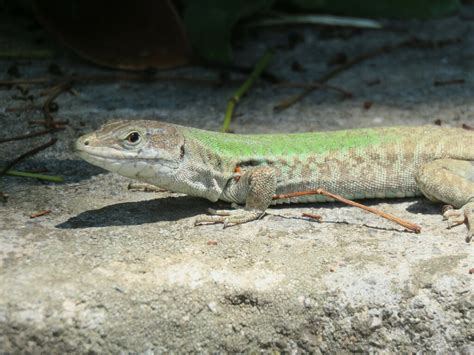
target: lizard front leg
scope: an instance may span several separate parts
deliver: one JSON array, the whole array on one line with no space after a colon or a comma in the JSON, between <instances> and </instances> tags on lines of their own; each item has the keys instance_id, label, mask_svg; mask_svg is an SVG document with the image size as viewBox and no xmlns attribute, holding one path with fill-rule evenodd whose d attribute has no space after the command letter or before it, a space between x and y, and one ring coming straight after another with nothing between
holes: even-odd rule
<instances>
[{"instance_id":1,"label":"lizard front leg","mask_svg":"<svg viewBox=\"0 0 474 355\"><path fill-rule=\"evenodd\" d=\"M425 196L431 200L445 203L452 206L444 211L443 215L448 221L448 228L466 222L468 229L468 235L465 241L471 241L474 231L474 162L450 159L439 159L426 164L420 167L415 177L418 187Z\"/></svg>"},{"instance_id":2,"label":"lizard front leg","mask_svg":"<svg viewBox=\"0 0 474 355\"><path fill-rule=\"evenodd\" d=\"M261 218L265 214L265 210L271 205L272 198L276 191L277 181L275 171L271 168L266 166L253 168L246 172L235 181L231 181L225 189L223 193L228 199L240 202L245 200L245 208L241 208L234 210L209 210L210 215L197 218L194 225L206 223L223 223L224 227L249 222Z\"/></svg>"}]
</instances>

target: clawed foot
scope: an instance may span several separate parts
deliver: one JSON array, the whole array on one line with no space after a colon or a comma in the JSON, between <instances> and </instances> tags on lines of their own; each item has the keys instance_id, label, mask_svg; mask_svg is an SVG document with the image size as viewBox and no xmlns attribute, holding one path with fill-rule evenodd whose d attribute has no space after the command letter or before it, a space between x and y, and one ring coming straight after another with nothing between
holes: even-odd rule
<instances>
[{"instance_id":1,"label":"clawed foot","mask_svg":"<svg viewBox=\"0 0 474 355\"><path fill-rule=\"evenodd\" d=\"M473 232L474 224L474 203L469 203L461 208L455 210L451 205L444 206L443 211L443 217L446 221L447 219L448 229L466 223L468 228L468 234L466 237L466 242L470 242L473 236L474 230Z\"/></svg>"},{"instance_id":2,"label":"clawed foot","mask_svg":"<svg viewBox=\"0 0 474 355\"><path fill-rule=\"evenodd\" d=\"M167 190L151 184L139 182L132 182L128 185L127 189L132 191L147 192L163 192L167 191Z\"/></svg>"},{"instance_id":3,"label":"clawed foot","mask_svg":"<svg viewBox=\"0 0 474 355\"><path fill-rule=\"evenodd\" d=\"M222 223L225 228L230 226L244 223L260 219L265 215L265 211L253 210L245 210L241 209L233 210L220 210L208 209L209 215L196 218L194 225L213 224L217 224Z\"/></svg>"}]
</instances>

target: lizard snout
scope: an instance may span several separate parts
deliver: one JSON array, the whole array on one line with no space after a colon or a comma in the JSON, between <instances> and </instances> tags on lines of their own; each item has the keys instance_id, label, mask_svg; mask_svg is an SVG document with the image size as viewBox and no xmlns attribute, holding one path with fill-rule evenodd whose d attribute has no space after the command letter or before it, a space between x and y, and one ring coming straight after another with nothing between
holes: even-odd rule
<instances>
[{"instance_id":1,"label":"lizard snout","mask_svg":"<svg viewBox=\"0 0 474 355\"><path fill-rule=\"evenodd\" d=\"M73 150L77 152L78 151L82 151L86 148L84 147L90 146L91 142L91 139L90 134L87 134L80 137L74 142L73 146Z\"/></svg>"}]
</instances>

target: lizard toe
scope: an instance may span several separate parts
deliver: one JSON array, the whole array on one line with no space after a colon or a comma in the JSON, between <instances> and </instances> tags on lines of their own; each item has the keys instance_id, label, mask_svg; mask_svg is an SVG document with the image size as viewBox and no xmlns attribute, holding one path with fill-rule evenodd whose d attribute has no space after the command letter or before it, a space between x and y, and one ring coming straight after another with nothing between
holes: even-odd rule
<instances>
[{"instance_id":1,"label":"lizard toe","mask_svg":"<svg viewBox=\"0 0 474 355\"><path fill-rule=\"evenodd\" d=\"M194 226L197 226L207 224L213 224L224 223L225 219L225 217L224 216L214 215L205 215L207 216L203 216L197 217L194 221Z\"/></svg>"},{"instance_id":2,"label":"lizard toe","mask_svg":"<svg viewBox=\"0 0 474 355\"><path fill-rule=\"evenodd\" d=\"M232 211L230 210L218 210L210 208L208 210L208 214L212 216L228 216L232 214Z\"/></svg>"},{"instance_id":3,"label":"lizard toe","mask_svg":"<svg viewBox=\"0 0 474 355\"><path fill-rule=\"evenodd\" d=\"M465 218L467 224L468 230L468 234L466 237L466 242L469 242L468 243L472 240L474 233L474 202L470 202L463 206L463 207Z\"/></svg>"},{"instance_id":4,"label":"lizard toe","mask_svg":"<svg viewBox=\"0 0 474 355\"><path fill-rule=\"evenodd\" d=\"M224 228L234 225L242 224L245 223L260 219L261 218L265 215L265 212L264 212L257 210L245 210L239 209L241 210L236 210L231 212L235 212L225 218L224 224Z\"/></svg>"},{"instance_id":5,"label":"lizard toe","mask_svg":"<svg viewBox=\"0 0 474 355\"><path fill-rule=\"evenodd\" d=\"M265 215L265 211L255 210L245 210L241 209L237 210L220 210L208 209L209 215L197 217L193 225L214 224L218 224L222 223L225 228L235 225L241 224L260 219Z\"/></svg>"},{"instance_id":6,"label":"lizard toe","mask_svg":"<svg viewBox=\"0 0 474 355\"><path fill-rule=\"evenodd\" d=\"M469 202L458 209L450 208L446 208L443 213L443 218L448 222L448 228L452 228L452 227L466 223L468 229L468 233L466 237L466 242L470 242L472 240L474 233L474 202Z\"/></svg>"},{"instance_id":7,"label":"lizard toe","mask_svg":"<svg viewBox=\"0 0 474 355\"><path fill-rule=\"evenodd\" d=\"M466 218L463 209L455 209L451 206L446 206L443 210L443 220L447 220L448 228L449 229L453 227L464 223Z\"/></svg>"},{"instance_id":8,"label":"lizard toe","mask_svg":"<svg viewBox=\"0 0 474 355\"><path fill-rule=\"evenodd\" d=\"M447 218L447 223L448 229L450 229L456 226L463 224L465 221L466 220L464 215L462 213L461 215L455 216L451 216Z\"/></svg>"}]
</instances>

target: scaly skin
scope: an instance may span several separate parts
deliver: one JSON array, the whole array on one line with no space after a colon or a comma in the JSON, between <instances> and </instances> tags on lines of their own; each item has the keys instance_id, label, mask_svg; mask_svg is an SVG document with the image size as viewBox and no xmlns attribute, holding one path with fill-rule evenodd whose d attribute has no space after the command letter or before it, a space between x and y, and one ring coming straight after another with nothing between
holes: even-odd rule
<instances>
[{"instance_id":1,"label":"scaly skin","mask_svg":"<svg viewBox=\"0 0 474 355\"><path fill-rule=\"evenodd\" d=\"M107 124L95 132L79 138L76 144L77 153L87 161L111 171L177 192L206 198L212 201L222 200L245 205L245 210L227 211L214 211L214 215L200 218L198 222L237 224L260 218L270 204L324 201L329 199L320 195L302 196L284 200L272 200L273 195L321 188L350 199L405 197L423 194L430 199L454 206L455 210L449 210L445 214L452 225L467 220L469 226L474 226L474 132L455 128L441 128L436 126L375 128L328 132L319 132L292 134L245 135L219 133L154 121L120 121ZM135 132L140 136L137 142L130 142L136 138L130 135Z\"/></svg>"}]
</instances>

